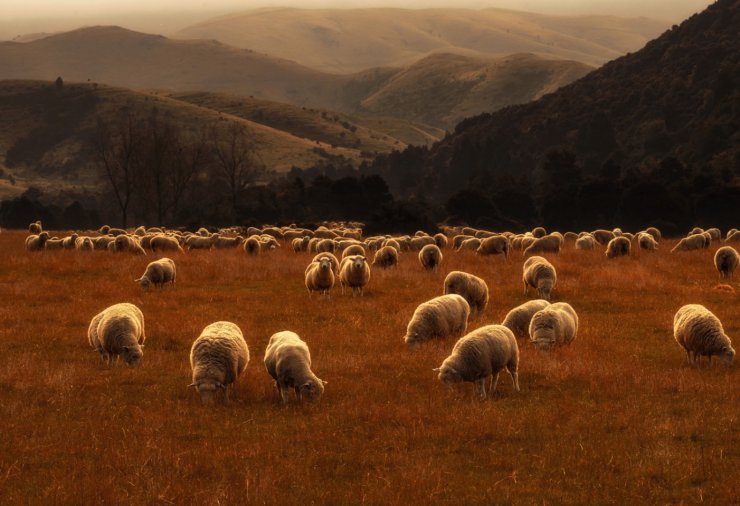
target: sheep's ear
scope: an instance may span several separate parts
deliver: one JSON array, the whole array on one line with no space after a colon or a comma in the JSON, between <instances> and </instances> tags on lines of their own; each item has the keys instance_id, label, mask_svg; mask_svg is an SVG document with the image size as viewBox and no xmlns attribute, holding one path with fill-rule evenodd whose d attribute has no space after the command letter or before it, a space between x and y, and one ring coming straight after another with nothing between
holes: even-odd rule
<instances>
[{"instance_id":1,"label":"sheep's ear","mask_svg":"<svg viewBox=\"0 0 740 506\"><path fill-rule=\"evenodd\" d=\"M189 387L193 387L197 388L199 385L199 383L195 382L194 382L188 385L188 389Z\"/></svg>"},{"instance_id":2,"label":"sheep's ear","mask_svg":"<svg viewBox=\"0 0 740 506\"><path fill-rule=\"evenodd\" d=\"M329 382L324 380L320 380L322 384L323 386L324 384L324 386L328 384Z\"/></svg>"},{"instance_id":3,"label":"sheep's ear","mask_svg":"<svg viewBox=\"0 0 740 506\"><path fill-rule=\"evenodd\" d=\"M140 344L139 346L140 348L144 348L146 346L144 344Z\"/></svg>"},{"instance_id":4,"label":"sheep's ear","mask_svg":"<svg viewBox=\"0 0 740 506\"><path fill-rule=\"evenodd\" d=\"M435 372L439 372L441 371L441 367L437 367L439 368L434 368L431 370Z\"/></svg>"}]
</instances>

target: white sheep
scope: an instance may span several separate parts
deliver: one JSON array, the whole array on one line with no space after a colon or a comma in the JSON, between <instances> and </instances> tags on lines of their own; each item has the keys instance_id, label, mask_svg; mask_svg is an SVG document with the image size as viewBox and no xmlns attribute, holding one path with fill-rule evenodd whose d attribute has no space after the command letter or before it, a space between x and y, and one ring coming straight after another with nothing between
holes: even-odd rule
<instances>
[{"instance_id":1,"label":"white sheep","mask_svg":"<svg viewBox=\"0 0 740 506\"><path fill-rule=\"evenodd\" d=\"M361 255L352 255L344 258L340 264L340 270L339 277L342 289L346 286L352 288L353 295L363 295L364 288L368 283L370 279L370 267L365 257Z\"/></svg>"},{"instance_id":2,"label":"white sheep","mask_svg":"<svg viewBox=\"0 0 740 506\"><path fill-rule=\"evenodd\" d=\"M501 324L511 330L517 339L529 338L529 329L530 323L534 314L550 305L549 301L542 299L537 299L529 301L514 308L508 312Z\"/></svg>"},{"instance_id":3,"label":"white sheep","mask_svg":"<svg viewBox=\"0 0 740 506\"><path fill-rule=\"evenodd\" d=\"M723 246L716 251L714 258L714 263L719 275L720 279L733 278L733 273L740 264L740 255L735 249L730 246Z\"/></svg>"},{"instance_id":4,"label":"white sheep","mask_svg":"<svg viewBox=\"0 0 740 506\"><path fill-rule=\"evenodd\" d=\"M326 382L318 378L311 369L311 358L308 346L296 333L289 331L284 331L273 334L270 338L265 352L264 361L267 371L275 381L283 403L288 403L288 389L293 388L299 401L304 398L312 401L318 401L323 393Z\"/></svg>"},{"instance_id":5,"label":"white sheep","mask_svg":"<svg viewBox=\"0 0 740 506\"><path fill-rule=\"evenodd\" d=\"M605 254L608 259L612 259L624 256L629 256L631 249L631 244L630 240L626 237L620 235L609 241Z\"/></svg>"},{"instance_id":6,"label":"white sheep","mask_svg":"<svg viewBox=\"0 0 740 506\"><path fill-rule=\"evenodd\" d=\"M419 305L416 309L408 325L404 341L414 349L419 343L432 339L444 339L450 337L455 337L463 335L466 329L470 312L470 307L467 302L462 296L455 294L449 294L436 297Z\"/></svg>"},{"instance_id":7,"label":"white sheep","mask_svg":"<svg viewBox=\"0 0 740 506\"><path fill-rule=\"evenodd\" d=\"M472 274L460 271L452 271L446 277L443 286L443 294L456 294L460 295L468 302L472 316L477 316L482 315L486 308L489 300L489 290L485 281L481 278Z\"/></svg>"},{"instance_id":8,"label":"white sheep","mask_svg":"<svg viewBox=\"0 0 740 506\"><path fill-rule=\"evenodd\" d=\"M575 244L575 248L579 250L592 250L595 248L596 242L595 238L590 234L586 234L576 239Z\"/></svg>"},{"instance_id":9,"label":"white sheep","mask_svg":"<svg viewBox=\"0 0 740 506\"><path fill-rule=\"evenodd\" d=\"M111 306L99 313L92 319L88 329L88 343L100 354L102 359L110 365L116 362L119 356L122 356L125 363L131 367L139 366L142 358L145 339L144 317L140 309L131 303L119 303Z\"/></svg>"},{"instance_id":10,"label":"white sheep","mask_svg":"<svg viewBox=\"0 0 740 506\"><path fill-rule=\"evenodd\" d=\"M304 278L305 284L310 296L315 290L321 294L328 294L333 287L335 282L335 277L331 261L328 257L320 257L317 261L313 261L306 269Z\"/></svg>"},{"instance_id":11,"label":"white sheep","mask_svg":"<svg viewBox=\"0 0 740 506\"><path fill-rule=\"evenodd\" d=\"M502 254L508 261L509 241L507 237L502 235L492 235L481 240L480 245L476 251L477 255L497 255Z\"/></svg>"},{"instance_id":12,"label":"white sheep","mask_svg":"<svg viewBox=\"0 0 740 506\"><path fill-rule=\"evenodd\" d=\"M550 300L552 291L555 287L557 282L557 274L554 266L544 258L539 256L534 256L527 259L523 265L523 273L524 295L528 295L528 288L532 287L537 289L540 298Z\"/></svg>"},{"instance_id":13,"label":"white sheep","mask_svg":"<svg viewBox=\"0 0 740 506\"><path fill-rule=\"evenodd\" d=\"M540 350L546 351L556 346L565 344L569 344L576 338L579 322L577 314L570 304L560 302L548 306L534 314L530 322L529 331L530 341Z\"/></svg>"},{"instance_id":14,"label":"white sheep","mask_svg":"<svg viewBox=\"0 0 740 506\"><path fill-rule=\"evenodd\" d=\"M190 353L190 361L192 372L192 383L188 386L193 386L199 392L203 404L211 404L215 400L216 392L223 389L224 395L224 400L228 401L229 388L244 371L248 364L250 357L249 350L241 330L235 323L220 320L205 327L198 338L193 343Z\"/></svg>"},{"instance_id":15,"label":"white sheep","mask_svg":"<svg viewBox=\"0 0 740 506\"><path fill-rule=\"evenodd\" d=\"M375 253L373 260L372 265L385 269L396 266L398 263L398 250L391 246L381 246Z\"/></svg>"},{"instance_id":16,"label":"white sheep","mask_svg":"<svg viewBox=\"0 0 740 506\"><path fill-rule=\"evenodd\" d=\"M697 304L689 304L680 308L674 316L674 338L685 350L689 363L697 362L701 356L708 356L710 365L712 355L717 355L727 367L731 366L736 352L732 347L730 338L726 334L719 319L704 306Z\"/></svg>"},{"instance_id":17,"label":"white sheep","mask_svg":"<svg viewBox=\"0 0 740 506\"><path fill-rule=\"evenodd\" d=\"M475 330L458 340L449 356L445 359L440 367L432 370L439 373L437 378L448 386L461 382L474 382L478 393L481 399L486 399L486 379L491 377L491 384L490 391L495 392L500 371L506 369L512 377L514 391L519 391L518 373L519 351L517 342L511 330L501 325L488 325Z\"/></svg>"},{"instance_id":18,"label":"white sheep","mask_svg":"<svg viewBox=\"0 0 740 506\"><path fill-rule=\"evenodd\" d=\"M36 235L30 235L25 239L25 244L27 251L41 251L45 249L49 236L47 232L43 231Z\"/></svg>"},{"instance_id":19,"label":"white sheep","mask_svg":"<svg viewBox=\"0 0 740 506\"><path fill-rule=\"evenodd\" d=\"M153 251L157 252L158 251L176 252L185 253L179 242L175 237L163 235L159 234L154 236L149 239L149 248Z\"/></svg>"},{"instance_id":20,"label":"white sheep","mask_svg":"<svg viewBox=\"0 0 740 506\"><path fill-rule=\"evenodd\" d=\"M438 266L440 265L443 259L443 254L437 245L434 243L430 244L424 245L419 252L418 257L419 261L424 269L429 270L436 271Z\"/></svg>"},{"instance_id":21,"label":"white sheep","mask_svg":"<svg viewBox=\"0 0 740 506\"><path fill-rule=\"evenodd\" d=\"M169 283L174 287L176 280L176 266L174 261L166 256L160 259L149 263L144 273L140 278L135 280L141 287L142 289L147 290L152 284L156 287L161 288L164 284Z\"/></svg>"}]
</instances>

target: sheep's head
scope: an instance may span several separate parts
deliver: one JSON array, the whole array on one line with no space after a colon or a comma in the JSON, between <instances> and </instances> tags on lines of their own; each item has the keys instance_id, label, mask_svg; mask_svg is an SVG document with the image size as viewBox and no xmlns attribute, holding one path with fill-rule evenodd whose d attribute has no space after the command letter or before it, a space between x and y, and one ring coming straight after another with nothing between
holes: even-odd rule
<instances>
[{"instance_id":1,"label":"sheep's head","mask_svg":"<svg viewBox=\"0 0 740 506\"><path fill-rule=\"evenodd\" d=\"M735 354L735 350L729 345L722 347L719 354L720 359L726 367L730 367L733 362Z\"/></svg>"},{"instance_id":2,"label":"sheep's head","mask_svg":"<svg viewBox=\"0 0 740 506\"><path fill-rule=\"evenodd\" d=\"M143 349L144 345L140 345L136 345L128 346L124 346L122 356L125 362L129 367L134 368L138 367L141 363L143 356Z\"/></svg>"},{"instance_id":3,"label":"sheep's head","mask_svg":"<svg viewBox=\"0 0 740 506\"><path fill-rule=\"evenodd\" d=\"M445 384L449 386L450 385L464 381L463 380L462 375L453 367L445 362L440 368L433 369L433 371L438 372L438 379Z\"/></svg>"},{"instance_id":4,"label":"sheep's head","mask_svg":"<svg viewBox=\"0 0 740 506\"><path fill-rule=\"evenodd\" d=\"M546 300L551 300L551 294L554 284L552 279L546 279L538 281L538 290L540 297Z\"/></svg>"},{"instance_id":5,"label":"sheep's head","mask_svg":"<svg viewBox=\"0 0 740 506\"><path fill-rule=\"evenodd\" d=\"M193 386L199 394L203 405L213 405L219 392L222 390L226 393L227 386L218 381L212 380L199 380L193 382L188 386Z\"/></svg>"},{"instance_id":6,"label":"sheep's head","mask_svg":"<svg viewBox=\"0 0 740 506\"><path fill-rule=\"evenodd\" d=\"M358 271L363 269L366 262L366 258L364 256L356 255L351 261L353 269Z\"/></svg>"},{"instance_id":7,"label":"sheep's head","mask_svg":"<svg viewBox=\"0 0 740 506\"><path fill-rule=\"evenodd\" d=\"M330 259L326 257L323 257L319 259L319 269L323 271L326 271L331 269L331 263Z\"/></svg>"},{"instance_id":8,"label":"sheep's head","mask_svg":"<svg viewBox=\"0 0 740 506\"><path fill-rule=\"evenodd\" d=\"M557 321L557 317L546 309L536 313L531 320L529 329L530 339L537 349L543 351L547 351L555 345L558 325Z\"/></svg>"},{"instance_id":9,"label":"sheep's head","mask_svg":"<svg viewBox=\"0 0 740 506\"><path fill-rule=\"evenodd\" d=\"M144 291L148 290L151 284L151 283L150 279L146 276L142 276L142 277L134 281L140 285L140 286Z\"/></svg>"},{"instance_id":10,"label":"sheep's head","mask_svg":"<svg viewBox=\"0 0 740 506\"><path fill-rule=\"evenodd\" d=\"M299 386L299 394L301 399L306 399L312 402L318 402L323 394L324 390L324 385L326 382L318 378L310 379Z\"/></svg>"}]
</instances>

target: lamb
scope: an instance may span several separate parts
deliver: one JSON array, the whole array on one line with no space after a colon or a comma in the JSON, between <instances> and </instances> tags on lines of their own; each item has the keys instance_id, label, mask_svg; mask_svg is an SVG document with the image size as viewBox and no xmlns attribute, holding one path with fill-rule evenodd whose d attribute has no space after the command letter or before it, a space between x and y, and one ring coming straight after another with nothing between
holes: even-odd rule
<instances>
[{"instance_id":1,"label":"lamb","mask_svg":"<svg viewBox=\"0 0 740 506\"><path fill-rule=\"evenodd\" d=\"M352 244L345 248L342 252L341 258L343 259L349 256L354 255L358 255L365 256L365 249L361 245L357 244Z\"/></svg>"},{"instance_id":2,"label":"lamb","mask_svg":"<svg viewBox=\"0 0 740 506\"><path fill-rule=\"evenodd\" d=\"M354 295L358 294L362 297L364 288L368 283L370 279L370 267L365 257L361 255L353 255L343 259L340 265L340 272L339 277L342 288L346 286L351 287Z\"/></svg>"},{"instance_id":3,"label":"lamb","mask_svg":"<svg viewBox=\"0 0 740 506\"><path fill-rule=\"evenodd\" d=\"M695 234L688 237L681 239L671 251L671 253L678 252L695 250L702 249L705 247L706 238L701 234Z\"/></svg>"},{"instance_id":4,"label":"lamb","mask_svg":"<svg viewBox=\"0 0 740 506\"><path fill-rule=\"evenodd\" d=\"M448 240L446 236L442 233L438 233L433 236L435 243L440 249L442 249L446 248L448 244Z\"/></svg>"},{"instance_id":5,"label":"lamb","mask_svg":"<svg viewBox=\"0 0 740 506\"><path fill-rule=\"evenodd\" d=\"M541 256L533 256L526 260L523 266L523 274L524 294L527 295L529 286L536 288L540 297L549 301L551 298L551 291L555 288L557 281L557 275L554 266Z\"/></svg>"},{"instance_id":6,"label":"lamb","mask_svg":"<svg viewBox=\"0 0 740 506\"><path fill-rule=\"evenodd\" d=\"M629 239L622 236L618 236L613 239L609 241L605 254L608 259L613 259L619 257L626 256L630 256L631 247L631 243Z\"/></svg>"},{"instance_id":7,"label":"lamb","mask_svg":"<svg viewBox=\"0 0 740 506\"><path fill-rule=\"evenodd\" d=\"M200 395L203 404L212 404L219 389L224 391L224 401L228 401L229 388L244 371L248 364L250 357L249 350L241 330L235 323L224 321L218 321L205 327L198 338L193 343L190 353L190 361L192 372L192 383L188 386L193 386Z\"/></svg>"},{"instance_id":8,"label":"lamb","mask_svg":"<svg viewBox=\"0 0 740 506\"><path fill-rule=\"evenodd\" d=\"M148 264L144 274L140 278L134 281L140 285L142 289L147 290L152 284L156 287L161 288L166 283L170 283L174 287L176 280L176 268L175 263L172 259L164 257Z\"/></svg>"},{"instance_id":9,"label":"lamb","mask_svg":"<svg viewBox=\"0 0 740 506\"><path fill-rule=\"evenodd\" d=\"M659 248L659 244L654 238L654 236L646 232L640 232L637 236L637 241L640 249L650 251L654 251Z\"/></svg>"},{"instance_id":10,"label":"lamb","mask_svg":"<svg viewBox=\"0 0 740 506\"><path fill-rule=\"evenodd\" d=\"M471 315L475 317L482 315L486 308L489 300L489 290L486 283L483 279L472 274L460 271L452 271L446 276L443 287L443 294L457 294L462 296L466 301L470 308Z\"/></svg>"},{"instance_id":11,"label":"lamb","mask_svg":"<svg viewBox=\"0 0 740 506\"><path fill-rule=\"evenodd\" d=\"M572 306L563 302L553 304L535 313L532 317L529 327L529 333L530 339L537 349L543 351L547 351L556 346L569 344L576 338L579 321L578 317Z\"/></svg>"},{"instance_id":12,"label":"lamb","mask_svg":"<svg viewBox=\"0 0 740 506\"><path fill-rule=\"evenodd\" d=\"M455 383L464 382L474 382L479 396L484 400L487 396L485 380L491 376L491 383L490 392L495 392L500 371L505 368L512 377L514 391L520 391L518 376L519 348L513 333L507 328L501 325L488 325L475 330L458 340L449 356L445 359L440 367L432 370L439 373L437 378L450 387Z\"/></svg>"},{"instance_id":13,"label":"lamb","mask_svg":"<svg viewBox=\"0 0 740 506\"><path fill-rule=\"evenodd\" d=\"M40 220L29 224L28 230L30 234L36 235L40 235L42 233L43 229L41 221Z\"/></svg>"},{"instance_id":14,"label":"lamb","mask_svg":"<svg viewBox=\"0 0 740 506\"><path fill-rule=\"evenodd\" d=\"M553 234L535 239L524 251L524 256L528 256L537 253L542 253L546 252L559 253L562 245L562 241L561 238Z\"/></svg>"},{"instance_id":15,"label":"lamb","mask_svg":"<svg viewBox=\"0 0 740 506\"><path fill-rule=\"evenodd\" d=\"M144 343L146 339L143 314L139 308L129 303L119 303L106 308L92 319L88 329L88 342L100 355L103 361L110 365L116 362L119 356L123 357L124 362L130 367L138 367L142 361Z\"/></svg>"},{"instance_id":16,"label":"lamb","mask_svg":"<svg viewBox=\"0 0 740 506\"><path fill-rule=\"evenodd\" d=\"M614 233L611 231L601 229L597 229L591 233L591 234L598 243L602 245L607 245L609 241L610 241L616 237Z\"/></svg>"},{"instance_id":17,"label":"lamb","mask_svg":"<svg viewBox=\"0 0 740 506\"><path fill-rule=\"evenodd\" d=\"M723 246L716 251L714 258L714 263L719 275L720 279L733 279L733 273L740 264L740 255L735 249L730 246Z\"/></svg>"},{"instance_id":18,"label":"lamb","mask_svg":"<svg viewBox=\"0 0 740 506\"><path fill-rule=\"evenodd\" d=\"M335 282L335 278L330 259L326 257L322 257L317 261L312 262L307 268L305 274L305 284L311 297L312 292L317 291L323 294L327 294L333 287Z\"/></svg>"},{"instance_id":19,"label":"lamb","mask_svg":"<svg viewBox=\"0 0 740 506\"><path fill-rule=\"evenodd\" d=\"M418 257L419 261L424 269L429 270L436 271L438 266L440 265L443 259L443 254L436 244L426 244L419 252Z\"/></svg>"},{"instance_id":20,"label":"lamb","mask_svg":"<svg viewBox=\"0 0 740 506\"><path fill-rule=\"evenodd\" d=\"M150 239L149 244L150 249L155 252L160 251L165 252L177 252L184 253L184 251L180 245L176 238L170 236L162 235L156 235Z\"/></svg>"},{"instance_id":21,"label":"lamb","mask_svg":"<svg viewBox=\"0 0 740 506\"><path fill-rule=\"evenodd\" d=\"M419 305L416 309L408 325L404 341L413 349L423 342L434 338L442 339L461 336L465 333L470 313L470 307L467 302L462 296L455 294L449 294L436 297Z\"/></svg>"},{"instance_id":22,"label":"lamb","mask_svg":"<svg viewBox=\"0 0 740 506\"><path fill-rule=\"evenodd\" d=\"M482 240L479 247L475 252L479 255L497 255L502 254L508 261L509 241L504 235L493 235Z\"/></svg>"},{"instance_id":23,"label":"lamb","mask_svg":"<svg viewBox=\"0 0 740 506\"><path fill-rule=\"evenodd\" d=\"M398 265L398 251L391 246L384 246L379 249L376 252L373 260L372 265L385 269Z\"/></svg>"},{"instance_id":24,"label":"lamb","mask_svg":"<svg viewBox=\"0 0 740 506\"><path fill-rule=\"evenodd\" d=\"M590 250L595 249L596 241L592 235L588 234L578 238L575 242L575 248L579 250Z\"/></svg>"},{"instance_id":25,"label":"lamb","mask_svg":"<svg viewBox=\"0 0 740 506\"><path fill-rule=\"evenodd\" d=\"M719 319L704 306L696 304L689 304L680 308L674 316L674 338L685 350L689 363L697 362L701 356L708 356L710 365L712 355L717 355L727 367L731 366L736 352L732 347L730 338L726 335Z\"/></svg>"},{"instance_id":26,"label":"lamb","mask_svg":"<svg viewBox=\"0 0 740 506\"><path fill-rule=\"evenodd\" d=\"M267 371L275 381L283 403L288 403L288 389L293 388L299 401L304 398L314 402L320 400L323 393L326 382L318 378L311 369L311 358L308 346L296 333L289 331L284 331L273 334L270 338L265 353L264 361Z\"/></svg>"},{"instance_id":27,"label":"lamb","mask_svg":"<svg viewBox=\"0 0 740 506\"><path fill-rule=\"evenodd\" d=\"M27 251L41 251L45 249L47 240L49 239L49 234L45 231L40 233L37 235L30 235L25 239L25 244Z\"/></svg>"},{"instance_id":28,"label":"lamb","mask_svg":"<svg viewBox=\"0 0 740 506\"><path fill-rule=\"evenodd\" d=\"M534 299L514 308L508 312L503 321L502 325L510 329L517 339L529 338L529 329L530 323L534 314L550 305L549 301L542 299Z\"/></svg>"}]
</instances>

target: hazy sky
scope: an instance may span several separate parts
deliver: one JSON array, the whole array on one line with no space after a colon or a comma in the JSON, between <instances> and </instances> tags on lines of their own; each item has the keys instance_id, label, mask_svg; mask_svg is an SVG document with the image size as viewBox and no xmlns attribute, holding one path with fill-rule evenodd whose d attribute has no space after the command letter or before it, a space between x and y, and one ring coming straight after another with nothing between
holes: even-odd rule
<instances>
[{"instance_id":1,"label":"hazy sky","mask_svg":"<svg viewBox=\"0 0 740 506\"><path fill-rule=\"evenodd\" d=\"M137 30L166 34L211 16L266 6L319 7L407 7L412 8L445 7L497 7L553 14L573 15L586 14L612 14L622 16L645 16L676 23L713 2L706 0L463 0L285 0L281 1L259 0L255 1L231 0L0 0L0 39L8 39L16 35L34 32L68 30L82 25L103 24L116 24Z\"/></svg>"}]
</instances>

